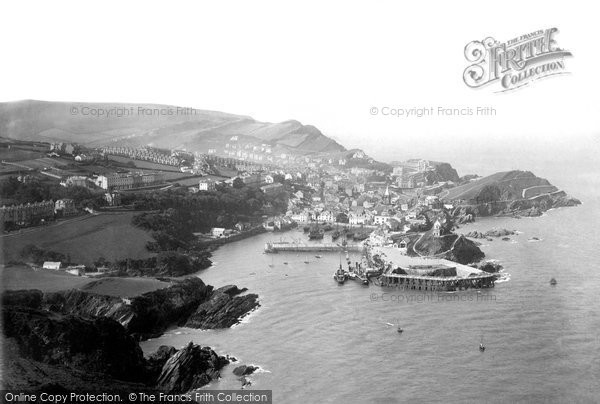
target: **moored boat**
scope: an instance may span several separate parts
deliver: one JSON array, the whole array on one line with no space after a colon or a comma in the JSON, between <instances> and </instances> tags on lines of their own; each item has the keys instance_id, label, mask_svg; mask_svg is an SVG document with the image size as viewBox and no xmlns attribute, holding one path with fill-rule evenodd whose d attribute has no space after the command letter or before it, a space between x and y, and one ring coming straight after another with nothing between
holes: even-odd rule
<instances>
[{"instance_id":1,"label":"moored boat","mask_svg":"<svg viewBox=\"0 0 600 404\"><path fill-rule=\"evenodd\" d=\"M340 265L339 269L334 273L333 278L339 283L337 284L342 284L345 282L346 278L346 274L341 265Z\"/></svg>"}]
</instances>

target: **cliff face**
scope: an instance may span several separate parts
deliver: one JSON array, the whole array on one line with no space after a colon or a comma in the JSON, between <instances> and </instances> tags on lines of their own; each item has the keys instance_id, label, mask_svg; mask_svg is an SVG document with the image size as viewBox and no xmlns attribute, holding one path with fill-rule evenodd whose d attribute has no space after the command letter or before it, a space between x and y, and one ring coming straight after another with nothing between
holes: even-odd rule
<instances>
[{"instance_id":1,"label":"cliff face","mask_svg":"<svg viewBox=\"0 0 600 404\"><path fill-rule=\"evenodd\" d=\"M258 296L254 294L240 295L245 289L240 290L235 286L227 286L214 291L212 286L204 284L200 278L192 277L177 282L169 287L146 293L130 299L103 295L74 290L44 294L37 290L4 292L2 300L4 305L27 307L33 309L50 311L56 313L82 316L87 318L104 317L117 321L124 327L127 333L142 339L158 335L170 326L183 325L194 328L227 328L241 320L239 319L258 306Z\"/></svg>"},{"instance_id":2,"label":"cliff face","mask_svg":"<svg viewBox=\"0 0 600 404\"><path fill-rule=\"evenodd\" d=\"M195 278L190 282L183 281L171 288L164 289L157 293L146 294L134 304L127 304L116 298L73 291L45 294L38 290L5 292L2 297L2 313L5 387L40 391L81 391L85 390L136 391L162 391L172 393L183 393L203 386L220 377L220 370L229 363L228 359L215 353L211 348L190 344L178 352L174 347L162 347L146 360L137 341L138 331L156 330L179 321L196 308L188 299L209 297L195 314L194 320L204 327L229 325L239 321L237 316L252 305L237 306L240 301L256 303L256 295L236 296L244 291L234 286L223 287L213 296L211 288ZM114 318L122 319L123 325Z\"/></svg>"},{"instance_id":3,"label":"cliff face","mask_svg":"<svg viewBox=\"0 0 600 404\"><path fill-rule=\"evenodd\" d=\"M75 315L59 315L46 311L17 306L4 306L2 311L4 335L15 343L20 357L47 364L76 369L80 371L98 372L119 380L134 382L146 382L147 373L142 351L137 343L118 322L106 317L86 318Z\"/></svg>"},{"instance_id":4,"label":"cliff face","mask_svg":"<svg viewBox=\"0 0 600 404\"><path fill-rule=\"evenodd\" d=\"M225 357L217 355L213 350L208 347L201 347L190 342L186 347L175 353L166 361L156 382L156 387L161 390L170 393L184 393L201 387L220 377L220 370L230 362Z\"/></svg>"},{"instance_id":5,"label":"cliff face","mask_svg":"<svg viewBox=\"0 0 600 404\"><path fill-rule=\"evenodd\" d=\"M436 182L440 182L451 181L457 183L461 180L455 168L452 167L451 164L443 162L431 162L434 168L435 169L431 172L433 175L432 179L428 177L428 181Z\"/></svg>"},{"instance_id":6,"label":"cliff face","mask_svg":"<svg viewBox=\"0 0 600 404\"><path fill-rule=\"evenodd\" d=\"M3 322L4 374L4 388L38 391L108 391L112 392L163 391L169 393L183 393L203 386L220 377L220 370L229 363L228 359L219 355L209 347L201 347L192 343L178 351L172 347L162 347L146 360L138 344L119 323L106 317L86 318L76 315L64 315L18 306L5 306L2 311Z\"/></svg>"},{"instance_id":7,"label":"cliff face","mask_svg":"<svg viewBox=\"0 0 600 404\"><path fill-rule=\"evenodd\" d=\"M248 294L241 296L237 296L245 291L245 289L240 290L234 285L229 285L216 290L211 296L209 300L199 305L195 311L188 319L185 325L192 328L212 329L213 328L224 328L229 327L239 322L240 317L253 310L258 306L258 295L254 294Z\"/></svg>"},{"instance_id":8,"label":"cliff face","mask_svg":"<svg viewBox=\"0 0 600 404\"><path fill-rule=\"evenodd\" d=\"M418 235L412 237L408 245L408 255L415 255L414 249L422 256L435 256L457 262L465 265L479 261L485 257L485 255L474 242L456 234L451 234L441 237L433 237L430 230L421 239Z\"/></svg>"},{"instance_id":9,"label":"cliff face","mask_svg":"<svg viewBox=\"0 0 600 404\"><path fill-rule=\"evenodd\" d=\"M518 217L522 216L527 217L539 216L549 209L563 207L570 207L580 205L581 201L568 195L562 191L551 195L541 195L533 199L525 199L485 203L465 205L458 205L451 213L452 219L457 223L465 223L474 221L476 217L491 216L513 216Z\"/></svg>"}]
</instances>

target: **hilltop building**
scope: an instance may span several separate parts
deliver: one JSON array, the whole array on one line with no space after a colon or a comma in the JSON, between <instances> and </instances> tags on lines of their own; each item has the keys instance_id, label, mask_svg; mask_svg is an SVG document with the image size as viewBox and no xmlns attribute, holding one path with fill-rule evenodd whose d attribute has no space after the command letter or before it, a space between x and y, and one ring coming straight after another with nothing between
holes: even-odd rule
<instances>
[{"instance_id":1,"label":"hilltop building","mask_svg":"<svg viewBox=\"0 0 600 404\"><path fill-rule=\"evenodd\" d=\"M98 176L96 180L96 185L106 190L124 190L145 187L159 184L164 182L164 175L160 173L113 173L115 174L103 175Z\"/></svg>"}]
</instances>

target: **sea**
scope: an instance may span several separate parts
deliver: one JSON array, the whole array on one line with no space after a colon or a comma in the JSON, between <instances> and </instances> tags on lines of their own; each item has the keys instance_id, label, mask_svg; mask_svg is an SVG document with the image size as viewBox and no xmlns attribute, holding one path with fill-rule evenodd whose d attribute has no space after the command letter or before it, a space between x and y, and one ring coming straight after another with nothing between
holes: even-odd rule
<instances>
[{"instance_id":1,"label":"sea","mask_svg":"<svg viewBox=\"0 0 600 404\"><path fill-rule=\"evenodd\" d=\"M141 346L147 355L162 345L182 347L191 341L238 358L238 364L254 364L261 369L249 377L252 389L272 389L274 402L287 403L524 402L598 402L600 391L600 194L588 185L597 177L587 176L567 190L583 202L581 206L553 209L536 218L478 218L475 223L461 226L456 232L486 231L496 227L518 231L508 240L482 241L481 248L489 259L497 260L503 267L502 280L492 289L433 294L425 292L392 289L350 281L340 286L332 278L333 272L345 258L338 253L294 253L263 254L264 244L271 240L307 240L301 230L264 234L222 246L213 255L214 265L197 275L207 283L217 287L235 284L259 295L261 306L233 328L218 330L171 329L161 337L144 342ZM222 378L210 384L207 389L239 389L242 383L231 372L236 365L230 365L222 370ZM481 342L487 347L483 353L477 348ZM351 261L360 260L360 255L352 254ZM554 287L549 283L552 277L558 282Z\"/></svg>"}]
</instances>

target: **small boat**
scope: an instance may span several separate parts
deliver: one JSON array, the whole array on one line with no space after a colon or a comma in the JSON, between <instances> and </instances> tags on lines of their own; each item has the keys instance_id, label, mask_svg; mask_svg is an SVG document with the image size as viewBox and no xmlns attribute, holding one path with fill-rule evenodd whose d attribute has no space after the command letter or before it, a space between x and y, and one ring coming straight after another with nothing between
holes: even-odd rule
<instances>
[{"instance_id":1,"label":"small boat","mask_svg":"<svg viewBox=\"0 0 600 404\"><path fill-rule=\"evenodd\" d=\"M397 330L398 333L403 333L403 329L400 327L398 327Z\"/></svg>"},{"instance_id":2,"label":"small boat","mask_svg":"<svg viewBox=\"0 0 600 404\"><path fill-rule=\"evenodd\" d=\"M288 265L288 262L285 262L282 264L287 265Z\"/></svg>"},{"instance_id":3,"label":"small boat","mask_svg":"<svg viewBox=\"0 0 600 404\"><path fill-rule=\"evenodd\" d=\"M314 255L316 256L314 257L319 259L323 257L320 255Z\"/></svg>"},{"instance_id":4,"label":"small boat","mask_svg":"<svg viewBox=\"0 0 600 404\"><path fill-rule=\"evenodd\" d=\"M551 278L550 283L550 285L554 286L558 283L557 282L555 278Z\"/></svg>"},{"instance_id":5,"label":"small boat","mask_svg":"<svg viewBox=\"0 0 600 404\"><path fill-rule=\"evenodd\" d=\"M311 262L307 260L304 261L305 264L309 264Z\"/></svg>"},{"instance_id":6,"label":"small boat","mask_svg":"<svg viewBox=\"0 0 600 404\"><path fill-rule=\"evenodd\" d=\"M479 349L481 352L484 352L486 348L485 347L482 342L481 344L480 342Z\"/></svg>"},{"instance_id":7,"label":"small boat","mask_svg":"<svg viewBox=\"0 0 600 404\"><path fill-rule=\"evenodd\" d=\"M346 279L346 275L341 265L340 265L339 269L335 272L333 276L335 280L336 280L338 284L342 284L344 283Z\"/></svg>"}]
</instances>

